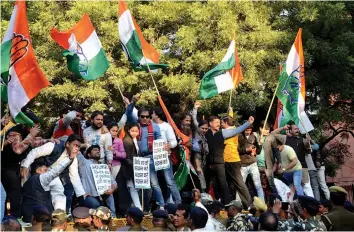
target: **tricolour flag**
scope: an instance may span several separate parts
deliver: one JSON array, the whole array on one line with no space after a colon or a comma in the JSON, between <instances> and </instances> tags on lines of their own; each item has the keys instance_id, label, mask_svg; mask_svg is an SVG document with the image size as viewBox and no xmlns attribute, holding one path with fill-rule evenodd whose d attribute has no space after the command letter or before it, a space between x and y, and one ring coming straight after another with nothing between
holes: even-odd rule
<instances>
[{"instance_id":1,"label":"tricolour flag","mask_svg":"<svg viewBox=\"0 0 354 232\"><path fill-rule=\"evenodd\" d=\"M201 83L199 93L200 91L200 97L204 99L212 97L219 93L224 92L228 90L234 89L235 87L243 78L240 62L237 51L236 50L235 39L233 39L228 49L226 54L220 63L215 67L204 75Z\"/></svg>"},{"instance_id":2,"label":"tricolour flag","mask_svg":"<svg viewBox=\"0 0 354 232\"><path fill-rule=\"evenodd\" d=\"M140 29L130 11L127 6L127 3L124 1L119 1L119 5L118 18L119 16L118 28L121 44L130 64L135 71L148 70L146 63L148 63L150 70L155 70L155 69L168 67L168 64L159 64L159 59L160 55L144 38Z\"/></svg>"},{"instance_id":3,"label":"tricolour flag","mask_svg":"<svg viewBox=\"0 0 354 232\"><path fill-rule=\"evenodd\" d=\"M302 42L302 29L300 28L297 35L293 45L292 46L286 62L283 66L281 74L279 78L279 84L276 95L281 102L283 106L282 114L283 114L285 120L291 119L297 124L299 128L301 133L306 133L314 129L304 110L305 106L305 87L304 64L304 58Z\"/></svg>"},{"instance_id":4,"label":"tricolour flag","mask_svg":"<svg viewBox=\"0 0 354 232\"><path fill-rule=\"evenodd\" d=\"M43 89L50 84L39 67L36 61L30 37L26 13L26 1L17 1L11 16L10 22L1 45L1 97L3 101L8 102L10 112L15 122L33 126L33 122L21 112L21 108L23 107Z\"/></svg>"},{"instance_id":5,"label":"tricolour flag","mask_svg":"<svg viewBox=\"0 0 354 232\"><path fill-rule=\"evenodd\" d=\"M58 44L66 50L62 53L67 59L67 65L69 70L87 80L94 80L98 78L104 74L109 67L109 63L104 50L94 28L88 15L86 13L79 22L75 26L68 30L60 32L55 28L52 29L51 34L52 39Z\"/></svg>"}]
</instances>

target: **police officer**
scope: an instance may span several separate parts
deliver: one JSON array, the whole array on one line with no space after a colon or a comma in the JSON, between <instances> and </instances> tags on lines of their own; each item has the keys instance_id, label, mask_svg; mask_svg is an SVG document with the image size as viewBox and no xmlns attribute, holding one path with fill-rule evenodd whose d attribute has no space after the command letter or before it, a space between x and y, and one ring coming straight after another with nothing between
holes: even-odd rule
<instances>
[{"instance_id":1,"label":"police officer","mask_svg":"<svg viewBox=\"0 0 354 232\"><path fill-rule=\"evenodd\" d=\"M298 196L298 200L302 208L302 213L300 216L302 220L301 223L302 228L306 231L325 231L327 230L323 222L317 219L316 216L319 212L319 208L321 203L319 201L312 197L306 196Z\"/></svg>"},{"instance_id":2,"label":"police officer","mask_svg":"<svg viewBox=\"0 0 354 232\"><path fill-rule=\"evenodd\" d=\"M334 207L333 210L326 214L321 217L328 230L339 231L354 231L354 214L344 208L344 204L347 196L347 194L346 190L341 187L337 186L333 186L329 188L330 194L330 200Z\"/></svg>"},{"instance_id":3,"label":"police officer","mask_svg":"<svg viewBox=\"0 0 354 232\"><path fill-rule=\"evenodd\" d=\"M249 230L249 227L244 214L242 214L242 211L243 207L241 201L237 200L234 200L229 203L230 204L225 205L229 219L227 223L227 230L230 231L245 231Z\"/></svg>"},{"instance_id":4,"label":"police officer","mask_svg":"<svg viewBox=\"0 0 354 232\"><path fill-rule=\"evenodd\" d=\"M33 214L32 221L32 227L29 227L25 229L28 231L46 231L50 230L50 226L48 222L49 222L51 218L51 214L47 208L41 205L37 205L32 207Z\"/></svg>"},{"instance_id":5,"label":"police officer","mask_svg":"<svg viewBox=\"0 0 354 232\"><path fill-rule=\"evenodd\" d=\"M72 212L72 216L73 214L75 224L74 225L74 229L77 231L90 231L92 228L93 230L91 223L92 225L92 218L89 212L89 208L83 207L76 207Z\"/></svg>"},{"instance_id":6,"label":"police officer","mask_svg":"<svg viewBox=\"0 0 354 232\"><path fill-rule=\"evenodd\" d=\"M97 227L97 231L109 231L109 225L111 218L111 211L107 207L101 206L96 209L91 209L89 210L89 214L93 216L93 223L95 227L96 229Z\"/></svg>"},{"instance_id":7,"label":"police officer","mask_svg":"<svg viewBox=\"0 0 354 232\"><path fill-rule=\"evenodd\" d=\"M136 207L130 207L129 209L128 207L126 218L127 222L127 226L117 229L116 231L146 231L146 229L141 226L142 221L144 216L143 212L138 208Z\"/></svg>"},{"instance_id":8,"label":"police officer","mask_svg":"<svg viewBox=\"0 0 354 232\"><path fill-rule=\"evenodd\" d=\"M153 211L153 225L154 227L149 231L170 231L167 229L167 225L168 213L164 210L157 210Z\"/></svg>"}]
</instances>

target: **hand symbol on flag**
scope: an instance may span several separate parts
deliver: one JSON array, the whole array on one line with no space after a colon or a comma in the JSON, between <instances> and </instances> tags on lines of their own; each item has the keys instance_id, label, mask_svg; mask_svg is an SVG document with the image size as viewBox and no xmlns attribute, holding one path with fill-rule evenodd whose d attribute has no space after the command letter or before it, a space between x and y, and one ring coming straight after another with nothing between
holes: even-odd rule
<instances>
[{"instance_id":1,"label":"hand symbol on flag","mask_svg":"<svg viewBox=\"0 0 354 232\"><path fill-rule=\"evenodd\" d=\"M13 36L12 43L11 54L10 67L23 57L25 56L28 50L29 41L26 39L25 39L23 35L14 33Z\"/></svg>"}]
</instances>

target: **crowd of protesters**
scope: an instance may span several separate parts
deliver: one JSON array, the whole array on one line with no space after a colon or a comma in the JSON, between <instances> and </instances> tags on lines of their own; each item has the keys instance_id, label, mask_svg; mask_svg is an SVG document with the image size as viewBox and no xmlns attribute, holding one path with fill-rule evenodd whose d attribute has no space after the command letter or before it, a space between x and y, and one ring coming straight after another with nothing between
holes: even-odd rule
<instances>
[{"instance_id":1,"label":"crowd of protesters","mask_svg":"<svg viewBox=\"0 0 354 232\"><path fill-rule=\"evenodd\" d=\"M135 108L138 95L131 100L124 98L126 111L119 119L95 110L87 120L81 107L64 109L47 138L42 138L38 117L30 110L24 108L23 113L35 123L33 127L23 124L16 124L8 115L2 116L1 127L1 230L6 231L64 231L68 229L67 222L74 222L74 230L87 230L108 231L112 219L126 217L127 226L118 228L119 231L139 231L148 230L142 225L143 217L153 216L153 231L246 231L250 230L279 231L299 231L354 230L354 220L353 205L347 201L347 192L339 186L328 187L325 178L325 170L318 144L307 135L303 137L295 123L289 122L286 126L270 131L270 126L259 120L259 128L254 127L254 119L251 115L248 120L240 124L228 114L222 117L210 116L208 120L199 120L198 111L201 104L196 102L190 112L183 112L174 120L159 96L160 106ZM134 157L149 158L150 188L143 190L135 187L134 176ZM91 168L96 164L106 164L111 172L108 189L102 194L97 188ZM169 167L156 172L153 155L153 142L159 139L164 141L164 149L169 155ZM182 186L176 176L182 163L186 163L189 175ZM226 218L222 213L223 209L227 214Z\"/></svg>"}]
</instances>

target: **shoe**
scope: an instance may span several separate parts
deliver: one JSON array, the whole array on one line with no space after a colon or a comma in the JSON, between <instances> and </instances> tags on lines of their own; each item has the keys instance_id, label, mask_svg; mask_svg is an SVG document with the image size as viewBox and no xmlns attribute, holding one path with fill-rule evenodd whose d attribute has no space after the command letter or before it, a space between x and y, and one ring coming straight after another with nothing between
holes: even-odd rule
<instances>
[{"instance_id":1,"label":"shoe","mask_svg":"<svg viewBox=\"0 0 354 232\"><path fill-rule=\"evenodd\" d=\"M71 215L73 214L68 214L67 217L67 221L69 222L73 222L74 220L73 216Z\"/></svg>"},{"instance_id":2,"label":"shoe","mask_svg":"<svg viewBox=\"0 0 354 232\"><path fill-rule=\"evenodd\" d=\"M22 221L22 218L18 218L17 220L21 225L23 228L30 227L32 227L32 224L31 223L27 223Z\"/></svg>"},{"instance_id":3,"label":"shoe","mask_svg":"<svg viewBox=\"0 0 354 232\"><path fill-rule=\"evenodd\" d=\"M149 211L145 211L143 212L144 216L151 216L152 215Z\"/></svg>"}]
</instances>

